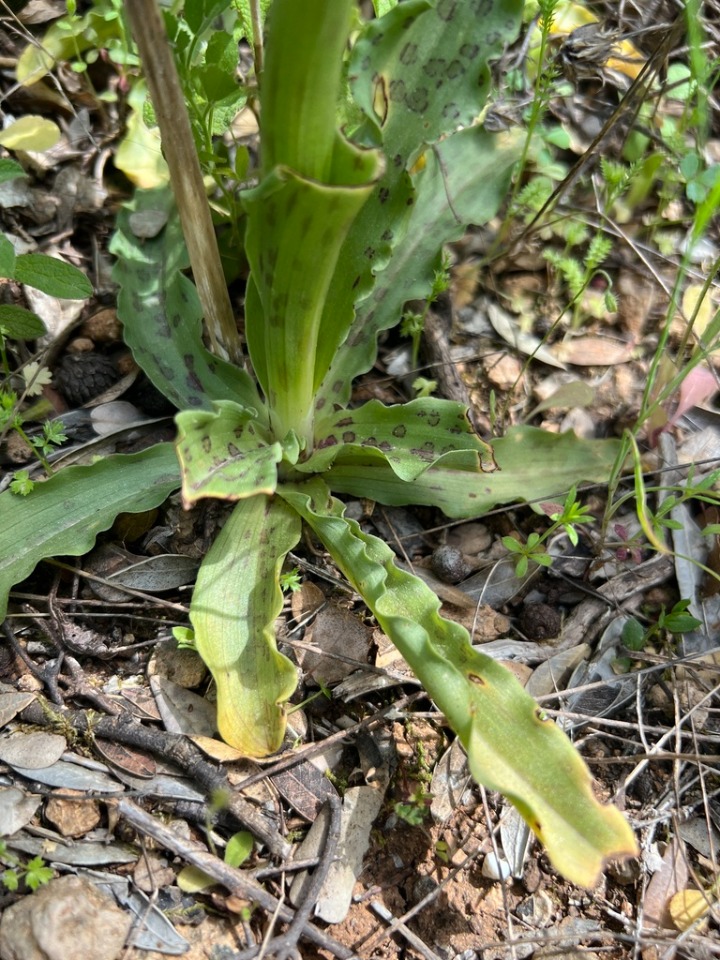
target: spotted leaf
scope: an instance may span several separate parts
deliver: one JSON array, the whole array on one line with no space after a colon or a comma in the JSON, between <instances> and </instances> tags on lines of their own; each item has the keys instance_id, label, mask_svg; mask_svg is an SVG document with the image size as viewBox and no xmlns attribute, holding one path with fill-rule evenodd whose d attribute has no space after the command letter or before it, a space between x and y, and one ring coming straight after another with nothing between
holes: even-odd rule
<instances>
[{"instance_id":1,"label":"spotted leaf","mask_svg":"<svg viewBox=\"0 0 720 960\"><path fill-rule=\"evenodd\" d=\"M476 471L494 469L491 447L475 434L467 418L466 408L458 402L423 397L405 404L388 407L374 399L359 408L339 411L323 425L322 435L316 437L315 452L310 459L297 467L304 472L323 473L341 454L345 464L354 456L361 457L368 450L380 453L396 476L402 481L413 481L430 467L444 461L447 456L462 451L468 453L467 461L472 463Z\"/></svg>"},{"instance_id":2,"label":"spotted leaf","mask_svg":"<svg viewBox=\"0 0 720 960\"><path fill-rule=\"evenodd\" d=\"M213 411L184 411L176 416L178 428L177 450L181 465L183 502L187 509L201 498L212 497L234 501L260 494L272 494L277 482L277 465L283 457L283 446L277 442L270 442L266 433L257 423L255 410L244 408L231 401L217 401Z\"/></svg>"}]
</instances>

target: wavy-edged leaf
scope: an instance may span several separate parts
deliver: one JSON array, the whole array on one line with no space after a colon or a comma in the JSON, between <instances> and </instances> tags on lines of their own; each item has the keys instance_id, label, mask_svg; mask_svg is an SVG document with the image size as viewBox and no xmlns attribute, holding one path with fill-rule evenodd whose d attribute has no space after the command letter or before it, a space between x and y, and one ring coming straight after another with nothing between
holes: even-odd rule
<instances>
[{"instance_id":1,"label":"wavy-edged leaf","mask_svg":"<svg viewBox=\"0 0 720 960\"><path fill-rule=\"evenodd\" d=\"M258 421L267 423L267 414L249 374L206 351L201 339L202 313L199 298L194 285L181 271L188 267L188 259L179 219L168 188L137 190L132 201L121 209L110 248L117 259L112 278L119 284L118 313L124 325L124 338L138 363L161 393L180 409L210 409L213 400L232 400L258 411ZM133 215L150 211L160 213L167 224L152 236L137 237L133 230Z\"/></svg>"},{"instance_id":2,"label":"wavy-edged leaf","mask_svg":"<svg viewBox=\"0 0 720 960\"><path fill-rule=\"evenodd\" d=\"M261 494L273 494L277 481L277 465L282 458L283 452L280 442L271 443L266 432L256 421L256 411L227 400L214 402L214 411L184 411L175 416L178 427L177 452L181 464L183 504L188 508L201 499L212 497L233 501Z\"/></svg>"},{"instance_id":3,"label":"wavy-edged leaf","mask_svg":"<svg viewBox=\"0 0 720 960\"><path fill-rule=\"evenodd\" d=\"M440 601L421 580L395 567L392 550L380 539L364 533L357 523L342 517L343 505L329 497L327 486L316 480L296 489L283 488L281 493L312 527L345 575L361 595L446 718L467 751L470 769L477 781L504 794L515 805L543 843L554 866L571 881L590 888L597 880L607 858L636 855L637 849L632 829L616 807L601 805L594 796L590 772L563 732L548 719L509 671L489 657L472 648L466 629L439 616Z\"/></svg>"},{"instance_id":4,"label":"wavy-edged leaf","mask_svg":"<svg viewBox=\"0 0 720 960\"><path fill-rule=\"evenodd\" d=\"M109 528L119 512L138 513L159 506L181 483L176 455L171 444L159 444L140 453L110 456L90 466L69 466L46 481L37 483L30 495L24 498L5 490L0 497L0 621L4 620L10 588L28 576L40 560L61 555L80 556L91 549L98 533Z\"/></svg>"},{"instance_id":5,"label":"wavy-edged leaf","mask_svg":"<svg viewBox=\"0 0 720 960\"><path fill-rule=\"evenodd\" d=\"M361 457L368 448L379 451L399 479L412 482L429 467L438 463L449 454L461 451L471 452L473 456L465 459L474 462L476 472L494 469L492 448L474 433L467 417L466 409L461 403L433 398L420 398L403 405L386 406L377 400L371 400L358 408L337 412L330 421L324 422L321 435L316 436L315 451L311 458L297 468L303 472L321 473L327 470L338 455L342 455L344 463L348 463L353 454Z\"/></svg>"},{"instance_id":6,"label":"wavy-edged leaf","mask_svg":"<svg viewBox=\"0 0 720 960\"><path fill-rule=\"evenodd\" d=\"M430 293L435 273L441 266L441 245L462 236L468 224L483 224L495 215L507 191L514 163L519 154L519 141L513 136L496 137L477 127L458 132L423 154L423 167L414 178L416 190L410 219L400 241L396 244L389 264L377 277L371 294L358 304L355 318L344 342L340 344L318 393L320 404L326 410L332 410L335 403L345 404L350 396L352 379L372 366L376 353L377 334L399 322L404 304L409 300L425 298Z\"/></svg>"},{"instance_id":7,"label":"wavy-edged leaf","mask_svg":"<svg viewBox=\"0 0 720 960\"><path fill-rule=\"evenodd\" d=\"M385 505L400 506L409 504L435 506L452 518L476 518L499 504L560 496L579 482L602 482L607 481L620 450L620 440L581 440L571 433L557 435L532 427L521 426L510 429L505 437L493 440L492 449L499 469L492 473L478 473L474 456L461 453L447 455L441 463L430 467L411 483L404 482L393 471L382 456L365 447L361 457L355 450L346 456L341 450L323 479L334 492L372 498Z\"/></svg>"},{"instance_id":8,"label":"wavy-edged leaf","mask_svg":"<svg viewBox=\"0 0 720 960\"><path fill-rule=\"evenodd\" d=\"M213 675L217 687L218 729L224 740L247 756L264 757L280 748L285 730L285 713L282 705L294 691L297 681L296 668L276 648L273 627L283 603L278 577L285 556L297 543L301 530L300 518L281 500L259 496L238 503L213 544L200 569L190 609L190 617L195 633L196 648Z\"/></svg>"}]
</instances>

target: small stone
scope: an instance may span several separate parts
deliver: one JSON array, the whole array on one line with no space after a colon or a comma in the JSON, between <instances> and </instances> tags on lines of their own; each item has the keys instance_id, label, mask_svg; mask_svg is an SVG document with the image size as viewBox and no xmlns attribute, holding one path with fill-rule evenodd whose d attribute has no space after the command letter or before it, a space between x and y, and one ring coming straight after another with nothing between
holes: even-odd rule
<instances>
[{"instance_id":1,"label":"small stone","mask_svg":"<svg viewBox=\"0 0 720 960\"><path fill-rule=\"evenodd\" d=\"M499 880L505 880L511 875L511 868L509 863L505 859L499 858L492 851L484 858L481 874L488 879Z\"/></svg>"},{"instance_id":2,"label":"small stone","mask_svg":"<svg viewBox=\"0 0 720 960\"><path fill-rule=\"evenodd\" d=\"M447 583L458 583L467 578L472 572L461 551L455 547L444 545L435 549L432 555L431 562L432 570L439 578Z\"/></svg>"},{"instance_id":3,"label":"small stone","mask_svg":"<svg viewBox=\"0 0 720 960\"><path fill-rule=\"evenodd\" d=\"M113 343L122 340L122 326L117 316L116 310L112 308L104 308L85 321L82 326L81 333L96 343Z\"/></svg>"},{"instance_id":4,"label":"small stone","mask_svg":"<svg viewBox=\"0 0 720 960\"><path fill-rule=\"evenodd\" d=\"M72 354L89 353L94 350L94 345L93 341L86 337L77 337L70 342L67 347L67 352Z\"/></svg>"},{"instance_id":5,"label":"small stone","mask_svg":"<svg viewBox=\"0 0 720 960\"><path fill-rule=\"evenodd\" d=\"M86 799L78 800L67 799L70 795L85 798L86 794L82 791L64 788L54 792L63 795L58 797L53 796L47 802L44 813L46 818L59 832L62 836L75 838L83 836L98 825L101 819L99 804L95 801Z\"/></svg>"},{"instance_id":6,"label":"small stone","mask_svg":"<svg viewBox=\"0 0 720 960\"><path fill-rule=\"evenodd\" d=\"M156 645L149 663L147 672L150 677L157 675L168 679L187 689L194 689L202 683L207 673L207 668L199 656L194 650L186 649L178 649L175 639L160 642Z\"/></svg>"},{"instance_id":7,"label":"small stone","mask_svg":"<svg viewBox=\"0 0 720 960\"><path fill-rule=\"evenodd\" d=\"M67 876L50 882L6 909L0 921L0 960L116 960L121 954L133 919L117 907L109 897L87 880L73 876Z\"/></svg>"},{"instance_id":8,"label":"small stone","mask_svg":"<svg viewBox=\"0 0 720 960\"><path fill-rule=\"evenodd\" d=\"M501 390L510 390L518 381L522 373L522 363L516 358L507 354L493 354L485 358L485 364L487 372L487 378L491 385Z\"/></svg>"}]
</instances>

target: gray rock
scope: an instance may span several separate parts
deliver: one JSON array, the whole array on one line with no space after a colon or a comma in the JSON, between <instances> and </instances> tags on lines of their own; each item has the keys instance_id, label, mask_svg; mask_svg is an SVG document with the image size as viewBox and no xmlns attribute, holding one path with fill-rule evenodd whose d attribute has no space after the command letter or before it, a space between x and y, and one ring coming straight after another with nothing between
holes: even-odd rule
<instances>
[{"instance_id":1,"label":"gray rock","mask_svg":"<svg viewBox=\"0 0 720 960\"><path fill-rule=\"evenodd\" d=\"M133 919L119 909L110 898L87 880L72 875L51 881L4 911L0 924L0 959L7 960L113 960L120 956Z\"/></svg>"}]
</instances>

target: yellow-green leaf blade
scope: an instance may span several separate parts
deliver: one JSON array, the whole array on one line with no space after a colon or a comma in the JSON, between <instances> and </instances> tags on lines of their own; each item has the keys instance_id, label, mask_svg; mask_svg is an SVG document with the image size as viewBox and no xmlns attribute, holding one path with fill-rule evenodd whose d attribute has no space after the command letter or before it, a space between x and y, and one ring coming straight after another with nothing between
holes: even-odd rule
<instances>
[{"instance_id":1,"label":"yellow-green leaf blade","mask_svg":"<svg viewBox=\"0 0 720 960\"><path fill-rule=\"evenodd\" d=\"M386 406L377 400L372 400L358 408L336 412L323 425L316 437L316 451L310 459L297 467L304 472L324 473L339 454L347 458L351 451L359 455L368 450L379 451L398 478L405 481L413 481L430 467L449 455L462 451L468 453L476 471L493 469L492 448L475 434L468 420L466 408L461 403L424 397L402 405Z\"/></svg>"},{"instance_id":2,"label":"yellow-green leaf blade","mask_svg":"<svg viewBox=\"0 0 720 960\"><path fill-rule=\"evenodd\" d=\"M217 688L218 730L225 741L248 756L259 757L268 755L280 747L285 731L285 712L282 705L295 689L297 678L295 667L276 648L272 624L282 608L282 594L277 580L286 553L298 542L301 529L300 518L281 500L258 496L240 502L234 509L211 548L200 569L190 610L197 650L213 675Z\"/></svg>"},{"instance_id":3,"label":"yellow-green leaf blade","mask_svg":"<svg viewBox=\"0 0 720 960\"><path fill-rule=\"evenodd\" d=\"M262 428L256 421L256 411L242 407L231 401L216 401L212 412L201 410L180 412L176 418L178 428L177 451L181 463L183 484L183 502L187 508L202 498L212 497L234 501L260 494L273 494L277 481L277 465L283 457L280 443L269 443Z\"/></svg>"},{"instance_id":4,"label":"yellow-green leaf blade","mask_svg":"<svg viewBox=\"0 0 720 960\"><path fill-rule=\"evenodd\" d=\"M590 774L565 734L552 722L544 719L537 705L505 667L473 649L464 628L439 616L439 600L423 582L395 567L392 552L383 541L363 533L357 524L342 517L342 503L329 499L326 486L316 481L297 488L282 488L282 494L314 529L344 573L361 595L443 713L467 750L471 770L478 781L503 793L515 804L545 846L554 866L574 883L592 887L609 857L630 856L638 852L631 828L617 808L600 805L593 793Z\"/></svg>"}]
</instances>

